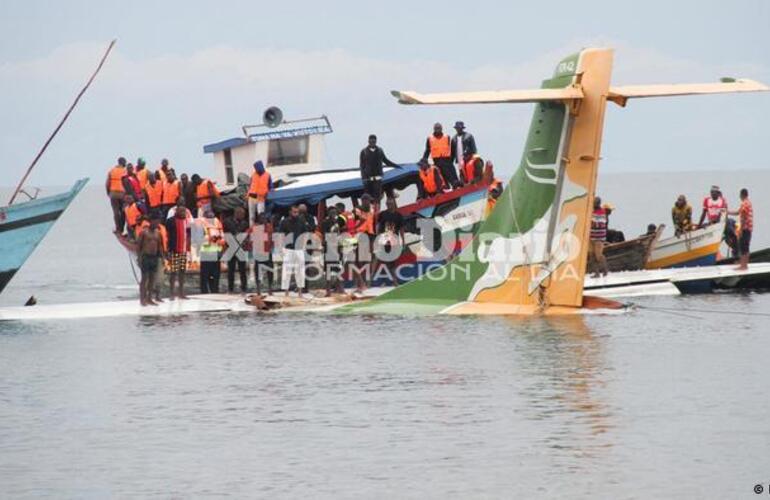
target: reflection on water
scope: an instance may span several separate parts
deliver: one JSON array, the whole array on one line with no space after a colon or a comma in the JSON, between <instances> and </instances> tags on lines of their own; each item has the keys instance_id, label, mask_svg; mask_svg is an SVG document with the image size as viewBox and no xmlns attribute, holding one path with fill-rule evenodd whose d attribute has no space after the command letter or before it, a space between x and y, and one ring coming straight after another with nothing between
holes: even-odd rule
<instances>
[{"instance_id":1,"label":"reflection on water","mask_svg":"<svg viewBox=\"0 0 770 500\"><path fill-rule=\"evenodd\" d=\"M518 350L516 360L517 370L521 384L519 390L525 403L519 410L526 418L539 422L549 422L545 428L550 429L540 439L542 444L552 450L557 460L554 465L577 469L590 465L586 459L605 453L612 444L612 413L605 400L606 378L611 369L604 355L604 339L592 332L582 317L567 317L530 320L523 329L516 332L524 341ZM512 328L520 327L520 322L512 321Z\"/></svg>"},{"instance_id":2,"label":"reflection on water","mask_svg":"<svg viewBox=\"0 0 770 500\"><path fill-rule=\"evenodd\" d=\"M770 341L759 319L749 316L735 320L728 331L714 318L692 319L642 310L622 317L540 319L353 317L298 315L209 314L161 318L121 318L32 323L0 323L0 481L5 496L104 497L288 496L329 497L551 497L568 492L576 497L689 496L681 477L692 477L697 491L730 498L761 473L768 440L763 416L770 412L763 370ZM662 298L648 302L652 306L688 309L743 307L748 310L764 311L769 295L744 297ZM708 480L718 474L725 479L716 485Z\"/></svg>"}]
</instances>

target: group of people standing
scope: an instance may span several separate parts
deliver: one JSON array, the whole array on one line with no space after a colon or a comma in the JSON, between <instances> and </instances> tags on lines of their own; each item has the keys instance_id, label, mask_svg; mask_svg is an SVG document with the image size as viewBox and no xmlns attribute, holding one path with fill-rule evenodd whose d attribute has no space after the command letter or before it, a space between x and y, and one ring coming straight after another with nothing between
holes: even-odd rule
<instances>
[{"instance_id":1,"label":"group of people standing","mask_svg":"<svg viewBox=\"0 0 770 500\"><path fill-rule=\"evenodd\" d=\"M725 221L725 230L723 238L735 255L739 257L739 270L747 270L750 256L750 248L753 230L753 207L747 188L742 188L739 193L740 204L737 210L729 211L727 202L718 185L713 185L708 196L703 199L701 215L698 224L693 224L692 217L692 208L684 194L679 195L671 211L672 220L677 236L696 229ZM727 217L731 215L738 216L738 226L734 220Z\"/></svg>"},{"instance_id":2,"label":"group of people standing","mask_svg":"<svg viewBox=\"0 0 770 500\"><path fill-rule=\"evenodd\" d=\"M424 152L418 163L419 168L418 198L422 199L434 196L451 189L455 189L464 185L477 183L483 179L485 163L479 156L474 136L465 130L464 122L458 121L454 124L455 134L452 138L443 132L442 124L435 122L432 134L427 137ZM381 200L383 192L383 167L387 166L399 168L399 165L389 160L383 149L377 145L377 137L373 134L368 137L368 145L361 151L359 165L365 191L375 200ZM393 193L389 190L386 194L388 198L393 198Z\"/></svg>"}]
</instances>

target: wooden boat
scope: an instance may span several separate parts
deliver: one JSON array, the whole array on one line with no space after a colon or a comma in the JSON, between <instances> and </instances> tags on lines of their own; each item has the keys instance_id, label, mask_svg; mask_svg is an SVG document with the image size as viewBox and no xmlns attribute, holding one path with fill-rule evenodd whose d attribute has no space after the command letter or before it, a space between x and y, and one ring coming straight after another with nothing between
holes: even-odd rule
<instances>
[{"instance_id":1,"label":"wooden boat","mask_svg":"<svg viewBox=\"0 0 770 500\"><path fill-rule=\"evenodd\" d=\"M725 221L684 233L680 235L658 240L653 246L646 268L651 269L674 267L685 267L711 265L715 264L725 229Z\"/></svg>"},{"instance_id":2,"label":"wooden boat","mask_svg":"<svg viewBox=\"0 0 770 500\"><path fill-rule=\"evenodd\" d=\"M604 247L604 255L607 261L608 268L610 272L629 271L644 269L647 263L651 253L653 245L658 241L659 237L665 226L661 224L655 233L644 235L634 239L622 242L606 244ZM589 259L588 266L588 273L596 273L598 269L596 263L593 259Z\"/></svg>"}]
</instances>

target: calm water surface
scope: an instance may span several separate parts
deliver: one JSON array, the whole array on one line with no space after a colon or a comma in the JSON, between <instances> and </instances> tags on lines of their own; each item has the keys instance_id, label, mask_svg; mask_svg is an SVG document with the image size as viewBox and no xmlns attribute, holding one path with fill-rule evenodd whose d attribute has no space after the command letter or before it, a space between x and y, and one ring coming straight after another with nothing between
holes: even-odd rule
<instances>
[{"instance_id":1,"label":"calm water surface","mask_svg":"<svg viewBox=\"0 0 770 500\"><path fill-rule=\"evenodd\" d=\"M41 497L70 498L140 497L523 498L579 497L584 498L754 498L753 485L768 482L770 326L770 294L637 299L643 308L625 316L519 321L492 319L226 315L220 314L158 319L117 318L82 321L0 323L0 489L6 498ZM85 193L0 299L0 304L16 304L34 292L43 303L134 297L127 258L110 238L98 235L84 243L78 232L102 198ZM110 220L100 215L88 224L107 228Z\"/></svg>"}]
</instances>

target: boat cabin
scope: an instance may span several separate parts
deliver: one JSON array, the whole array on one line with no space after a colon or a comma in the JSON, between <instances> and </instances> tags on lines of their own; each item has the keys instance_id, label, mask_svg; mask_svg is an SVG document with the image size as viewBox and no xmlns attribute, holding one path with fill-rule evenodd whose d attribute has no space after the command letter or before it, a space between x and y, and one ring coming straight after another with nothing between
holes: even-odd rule
<instances>
[{"instance_id":1,"label":"boat cabin","mask_svg":"<svg viewBox=\"0 0 770 500\"><path fill-rule=\"evenodd\" d=\"M280 180L290 174L321 171L325 155L324 135L333 132L329 119L325 116L290 121L284 120L281 112L278 108L272 107L265 111L262 124L252 125L245 125L241 128L244 135L205 145L203 151L213 155L214 165L212 180L224 189L235 187L239 174L252 175L254 161L261 160L269 170L274 180Z\"/></svg>"}]
</instances>

